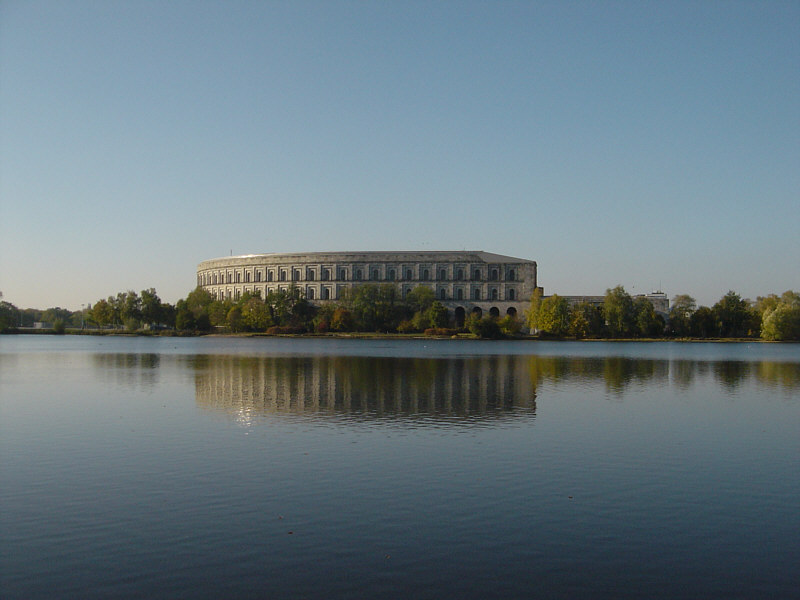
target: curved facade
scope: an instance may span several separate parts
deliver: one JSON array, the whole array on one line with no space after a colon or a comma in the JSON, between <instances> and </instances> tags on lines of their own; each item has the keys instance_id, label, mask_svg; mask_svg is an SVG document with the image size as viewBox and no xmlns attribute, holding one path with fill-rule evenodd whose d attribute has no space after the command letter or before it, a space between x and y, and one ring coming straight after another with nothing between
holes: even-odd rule
<instances>
[{"instance_id":1,"label":"curved facade","mask_svg":"<svg viewBox=\"0 0 800 600\"><path fill-rule=\"evenodd\" d=\"M264 297L271 292L295 286L301 289L309 301L319 304L340 299L344 289L365 283L393 283L404 296L415 287L423 285L433 290L437 299L448 308L457 320L472 311L501 316L508 313L521 315L528 307L530 298L537 285L537 266L535 261L478 251L430 251L425 252L326 252L241 255L208 260L199 263L197 271L197 285L208 291L217 299L236 299L246 292L257 293Z\"/></svg>"}]
</instances>

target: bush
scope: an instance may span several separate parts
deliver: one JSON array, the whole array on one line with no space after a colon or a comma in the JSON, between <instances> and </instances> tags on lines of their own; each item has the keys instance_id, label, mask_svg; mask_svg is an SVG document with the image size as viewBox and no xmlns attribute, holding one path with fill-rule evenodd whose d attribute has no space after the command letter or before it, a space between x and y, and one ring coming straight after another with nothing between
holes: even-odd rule
<instances>
[{"instance_id":1,"label":"bush","mask_svg":"<svg viewBox=\"0 0 800 600\"><path fill-rule=\"evenodd\" d=\"M469 328L472 333L481 338L490 339L499 339L503 337L498 321L491 317L484 317L480 319L470 319Z\"/></svg>"},{"instance_id":2,"label":"bush","mask_svg":"<svg viewBox=\"0 0 800 600\"><path fill-rule=\"evenodd\" d=\"M402 320L399 324L397 329L399 333L412 333L418 331L410 320Z\"/></svg>"},{"instance_id":3,"label":"bush","mask_svg":"<svg viewBox=\"0 0 800 600\"><path fill-rule=\"evenodd\" d=\"M65 333L65 322L61 319L56 319L53 324L53 330L55 334L62 335Z\"/></svg>"},{"instance_id":4,"label":"bush","mask_svg":"<svg viewBox=\"0 0 800 600\"><path fill-rule=\"evenodd\" d=\"M457 330L448 328L440 327L435 327L433 328L429 328L424 330L424 335L429 336L445 336L450 337L457 334Z\"/></svg>"},{"instance_id":5,"label":"bush","mask_svg":"<svg viewBox=\"0 0 800 600\"><path fill-rule=\"evenodd\" d=\"M306 332L306 328L299 326L272 326L267 329L266 333L270 335L293 334L301 334Z\"/></svg>"}]
</instances>

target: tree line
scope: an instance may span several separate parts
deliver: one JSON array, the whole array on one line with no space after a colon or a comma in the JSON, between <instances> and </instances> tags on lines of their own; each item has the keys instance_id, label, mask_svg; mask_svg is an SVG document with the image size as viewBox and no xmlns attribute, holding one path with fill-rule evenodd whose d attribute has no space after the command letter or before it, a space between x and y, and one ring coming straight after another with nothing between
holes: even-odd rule
<instances>
[{"instance_id":1,"label":"tree line","mask_svg":"<svg viewBox=\"0 0 800 600\"><path fill-rule=\"evenodd\" d=\"M584 302L572 305L564 298L557 295L543 297L538 289L532 296L528 319L530 330L546 336L584 338L658 338L662 337L681 338L761 338L767 340L800 340L800 294L790 290L779 296L772 294L759 298L754 302L742 298L736 292L730 291L711 307L697 306L694 298L685 294L674 296L668 316L662 316L645 297L631 297L621 285L607 290L602 306Z\"/></svg>"},{"instance_id":2,"label":"tree line","mask_svg":"<svg viewBox=\"0 0 800 600\"><path fill-rule=\"evenodd\" d=\"M207 291L198 287L174 305L162 301L153 287L138 293L130 290L99 300L87 309L73 312L62 308L38 309L19 309L7 302L0 302L0 332L19 327L31 327L37 321L50 323L56 331L89 326L133 331L162 329L189 332L217 331L282 333L371 332L423 333L446 335L468 332L484 339L518 335L524 323L512 314L501 318L471 314L460 324L428 287L419 286L403 297L395 285L366 283L344 291L342 298L319 307L309 302L298 287L270 292L264 299L257 293L246 293L236 299L216 299ZM694 298L685 294L674 296L668 316L657 313L650 301L643 297L632 298L621 285L607 291L602 305L583 303L573 305L558 295L543 297L539 289L533 294L526 322L531 332L541 336L561 338L761 338L767 340L800 340L800 294L790 290L779 296L772 294L749 301L730 291L711 307L697 306Z\"/></svg>"}]
</instances>

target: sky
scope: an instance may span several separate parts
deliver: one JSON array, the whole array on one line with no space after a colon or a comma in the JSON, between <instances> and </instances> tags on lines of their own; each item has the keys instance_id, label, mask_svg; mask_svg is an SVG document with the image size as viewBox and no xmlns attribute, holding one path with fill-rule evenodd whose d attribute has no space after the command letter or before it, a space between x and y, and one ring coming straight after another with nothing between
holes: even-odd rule
<instances>
[{"instance_id":1,"label":"sky","mask_svg":"<svg viewBox=\"0 0 800 600\"><path fill-rule=\"evenodd\" d=\"M621 283L632 295L660 289L670 296L687 293L709 307L730 289L748 298L800 288L800 2L588 2L412 2L68 1L4 0L0 3L0 292L17 307L76 309L117 292L155 287L163 301L175 302L193 289L198 262L232 254L353 250L479 250L535 260L545 294L600 294Z\"/></svg>"}]
</instances>

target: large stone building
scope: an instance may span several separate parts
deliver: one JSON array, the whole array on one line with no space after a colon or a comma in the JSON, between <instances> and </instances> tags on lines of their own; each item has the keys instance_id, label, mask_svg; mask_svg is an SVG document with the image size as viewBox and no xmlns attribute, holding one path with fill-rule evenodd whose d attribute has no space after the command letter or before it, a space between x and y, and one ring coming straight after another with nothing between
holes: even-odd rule
<instances>
[{"instance_id":1,"label":"large stone building","mask_svg":"<svg viewBox=\"0 0 800 600\"><path fill-rule=\"evenodd\" d=\"M236 299L246 292L257 293L264 297L271 292L294 285L302 290L309 301L319 304L340 299L344 290L363 283L390 283L396 285L404 296L415 287L423 285L434 291L436 298L446 306L458 322L471 312L496 315L515 314L523 317L537 283L537 266L535 261L478 251L410 251L406 252L330 252L262 254L234 256L203 261L197 268L197 284L218 299Z\"/></svg>"}]
</instances>

